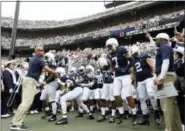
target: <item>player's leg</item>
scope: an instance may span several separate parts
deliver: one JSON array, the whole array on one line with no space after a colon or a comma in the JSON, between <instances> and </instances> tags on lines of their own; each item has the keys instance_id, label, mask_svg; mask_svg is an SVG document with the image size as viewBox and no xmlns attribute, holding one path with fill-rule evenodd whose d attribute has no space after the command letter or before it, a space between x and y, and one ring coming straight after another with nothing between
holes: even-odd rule
<instances>
[{"instance_id":1,"label":"player's leg","mask_svg":"<svg viewBox=\"0 0 185 131\"><path fill-rule=\"evenodd\" d=\"M125 90L121 92L124 92L126 98L128 102L129 107L131 108L132 114L132 123L134 127L137 123L136 120L137 122L137 110L135 105L135 101L132 95L132 83L131 76L129 75L125 75L124 77L123 75L122 82L122 88L123 86L122 90Z\"/></svg>"},{"instance_id":2,"label":"player's leg","mask_svg":"<svg viewBox=\"0 0 185 131\"><path fill-rule=\"evenodd\" d=\"M83 94L82 99L85 103L86 102L88 101L90 96L92 93L92 92L88 87L84 87L83 90Z\"/></svg>"},{"instance_id":3,"label":"player's leg","mask_svg":"<svg viewBox=\"0 0 185 131\"><path fill-rule=\"evenodd\" d=\"M138 122L138 125L149 125L150 124L149 121L148 107L147 106L146 101L148 97L146 87L146 82L144 81L140 82L138 82L137 91L138 91L138 95L140 100L142 113L143 115L143 120L140 122Z\"/></svg>"},{"instance_id":4,"label":"player's leg","mask_svg":"<svg viewBox=\"0 0 185 131\"><path fill-rule=\"evenodd\" d=\"M48 122L51 122L56 121L57 106L57 104L55 100L56 96L56 87L53 87L49 85L47 86L46 87L46 88L48 96L49 102L52 108L52 115L49 119Z\"/></svg>"},{"instance_id":5,"label":"player's leg","mask_svg":"<svg viewBox=\"0 0 185 131\"><path fill-rule=\"evenodd\" d=\"M89 115L88 118L93 119L94 119L94 117L87 106L87 105L84 104L83 99L83 94L82 94L76 98L77 104L78 102L79 109L79 113L78 117L84 117L83 116L83 111L84 111ZM81 115L82 116L80 116L80 115Z\"/></svg>"},{"instance_id":6,"label":"player's leg","mask_svg":"<svg viewBox=\"0 0 185 131\"><path fill-rule=\"evenodd\" d=\"M109 87L109 99L111 103L111 117L109 121L109 123L114 123L115 121L116 107L116 103L115 99L113 95L113 87L114 89L113 84L110 84Z\"/></svg>"},{"instance_id":7,"label":"player's leg","mask_svg":"<svg viewBox=\"0 0 185 131\"><path fill-rule=\"evenodd\" d=\"M95 106L94 97L94 91L95 89L92 90L91 88L90 91L88 103L89 104L91 113L95 112L94 111Z\"/></svg>"},{"instance_id":8,"label":"player's leg","mask_svg":"<svg viewBox=\"0 0 185 131\"><path fill-rule=\"evenodd\" d=\"M106 108L107 100L109 93L109 84L103 84L103 85L102 89L100 89L101 97L100 102L101 116L98 118L97 122L101 122L105 120L106 118Z\"/></svg>"},{"instance_id":9,"label":"player's leg","mask_svg":"<svg viewBox=\"0 0 185 131\"><path fill-rule=\"evenodd\" d=\"M70 91L66 94L61 97L60 100L62 111L62 117L56 124L56 125L67 124L68 123L67 114L67 101L70 101L75 99L81 95L83 91L84 90L80 87L76 87L76 88L71 91Z\"/></svg>"},{"instance_id":10,"label":"player's leg","mask_svg":"<svg viewBox=\"0 0 185 131\"><path fill-rule=\"evenodd\" d=\"M49 118L51 115L50 110L49 112L49 107L48 96L45 86L44 87L44 88L41 92L40 100L42 101L42 107L44 108L45 112L44 116L41 117L41 119Z\"/></svg>"},{"instance_id":11,"label":"player's leg","mask_svg":"<svg viewBox=\"0 0 185 131\"><path fill-rule=\"evenodd\" d=\"M146 81L146 87L147 93L151 102L152 108L153 106L155 121L156 119L156 124L159 125L161 124L160 117L159 108L158 110L157 100L155 95L154 86L153 79L152 78L148 78Z\"/></svg>"},{"instance_id":12,"label":"player's leg","mask_svg":"<svg viewBox=\"0 0 185 131\"><path fill-rule=\"evenodd\" d=\"M116 77L114 80L113 84L114 88L113 89L113 93L116 103L116 107L118 108L119 114L120 114L118 118L119 118L119 120L118 124L122 123L122 120L121 119L124 113L123 105L121 96L122 84L122 79L121 81L122 77Z\"/></svg>"}]
</instances>

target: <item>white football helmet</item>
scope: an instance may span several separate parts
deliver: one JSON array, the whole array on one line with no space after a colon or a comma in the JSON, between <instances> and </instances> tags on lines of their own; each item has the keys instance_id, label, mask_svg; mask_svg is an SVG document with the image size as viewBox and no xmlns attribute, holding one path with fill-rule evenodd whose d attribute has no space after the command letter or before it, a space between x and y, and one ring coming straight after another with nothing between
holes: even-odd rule
<instances>
[{"instance_id":1,"label":"white football helmet","mask_svg":"<svg viewBox=\"0 0 185 131\"><path fill-rule=\"evenodd\" d=\"M133 47L132 45L131 51L132 55L136 53L138 53L139 56L140 54L140 50L138 46L134 45Z\"/></svg>"},{"instance_id":2,"label":"white football helmet","mask_svg":"<svg viewBox=\"0 0 185 131\"><path fill-rule=\"evenodd\" d=\"M108 48L108 50L116 50L116 49L119 45L118 41L116 40L118 39L113 38L109 38L106 42L106 48Z\"/></svg>"},{"instance_id":3,"label":"white football helmet","mask_svg":"<svg viewBox=\"0 0 185 131\"><path fill-rule=\"evenodd\" d=\"M76 74L76 72L77 72L75 67L72 67L70 70L70 74Z\"/></svg>"},{"instance_id":4,"label":"white football helmet","mask_svg":"<svg viewBox=\"0 0 185 131\"><path fill-rule=\"evenodd\" d=\"M102 68L106 66L108 66L108 62L106 57L100 57L98 60L98 65L101 69Z\"/></svg>"},{"instance_id":5,"label":"white football helmet","mask_svg":"<svg viewBox=\"0 0 185 131\"><path fill-rule=\"evenodd\" d=\"M107 58L107 54L106 53L102 53L100 57L102 57Z\"/></svg>"},{"instance_id":6,"label":"white football helmet","mask_svg":"<svg viewBox=\"0 0 185 131\"><path fill-rule=\"evenodd\" d=\"M59 73L59 74L61 77L66 74L66 72L64 68L62 67L57 67L56 72Z\"/></svg>"},{"instance_id":7,"label":"white football helmet","mask_svg":"<svg viewBox=\"0 0 185 131\"><path fill-rule=\"evenodd\" d=\"M45 60L46 60L50 62L53 61L55 61L55 57L53 53L49 52L47 52L47 54L46 52L44 56Z\"/></svg>"},{"instance_id":8,"label":"white football helmet","mask_svg":"<svg viewBox=\"0 0 185 131\"><path fill-rule=\"evenodd\" d=\"M95 70L93 66L91 65L87 65L86 68L86 72L89 73L94 73L94 69Z\"/></svg>"},{"instance_id":9,"label":"white football helmet","mask_svg":"<svg viewBox=\"0 0 185 131\"><path fill-rule=\"evenodd\" d=\"M85 71L85 67L84 66L80 66L79 68L79 72L82 73L86 72Z\"/></svg>"}]
</instances>

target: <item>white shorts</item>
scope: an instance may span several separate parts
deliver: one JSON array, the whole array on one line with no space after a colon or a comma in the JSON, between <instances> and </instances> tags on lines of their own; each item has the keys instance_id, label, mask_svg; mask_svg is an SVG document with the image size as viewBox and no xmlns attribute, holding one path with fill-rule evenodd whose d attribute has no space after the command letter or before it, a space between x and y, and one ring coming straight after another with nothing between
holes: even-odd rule
<instances>
[{"instance_id":1,"label":"white shorts","mask_svg":"<svg viewBox=\"0 0 185 131\"><path fill-rule=\"evenodd\" d=\"M154 85L153 78L149 78L141 82L139 82L137 83L138 87L137 88L138 96L140 100L142 99L143 100L144 99L145 100L151 97L156 97L155 94L154 86L155 87Z\"/></svg>"},{"instance_id":2,"label":"white shorts","mask_svg":"<svg viewBox=\"0 0 185 131\"><path fill-rule=\"evenodd\" d=\"M131 76L129 75L125 75L123 76L115 77L114 79L113 88L114 86L113 91L113 96L121 96L122 93L124 96L124 97L128 98L126 97L132 96L132 88L131 88L132 86L131 81L132 83L131 78Z\"/></svg>"},{"instance_id":3,"label":"white shorts","mask_svg":"<svg viewBox=\"0 0 185 131\"><path fill-rule=\"evenodd\" d=\"M101 90L102 89L98 88L93 90L93 94L94 96L93 97L95 100L99 100L101 97L101 92L100 94Z\"/></svg>"},{"instance_id":4,"label":"white shorts","mask_svg":"<svg viewBox=\"0 0 185 131\"><path fill-rule=\"evenodd\" d=\"M108 100L113 101L115 101L115 99L113 95L113 87L114 89L113 84L110 84L109 89L109 96Z\"/></svg>"},{"instance_id":5,"label":"white shorts","mask_svg":"<svg viewBox=\"0 0 185 131\"><path fill-rule=\"evenodd\" d=\"M104 83L102 88L101 91L101 99L106 100L108 100L109 96L109 92L110 84L106 84Z\"/></svg>"},{"instance_id":6,"label":"white shorts","mask_svg":"<svg viewBox=\"0 0 185 131\"><path fill-rule=\"evenodd\" d=\"M115 100L113 96L113 84L112 83L108 84L104 83L103 86L103 87L100 92L101 92L101 99L106 100L114 101Z\"/></svg>"},{"instance_id":7,"label":"white shorts","mask_svg":"<svg viewBox=\"0 0 185 131\"><path fill-rule=\"evenodd\" d=\"M85 101L89 100L90 98L92 100L94 97L94 93L92 89L91 91L88 87L84 87L83 89L83 93L82 100Z\"/></svg>"},{"instance_id":8,"label":"white shorts","mask_svg":"<svg viewBox=\"0 0 185 131\"><path fill-rule=\"evenodd\" d=\"M48 96L45 86L44 87L44 88L41 92L40 100L42 101L47 99L48 97Z\"/></svg>"},{"instance_id":9,"label":"white shorts","mask_svg":"<svg viewBox=\"0 0 185 131\"><path fill-rule=\"evenodd\" d=\"M75 88L71 91L68 92L60 98L60 100L65 101L70 101L75 99L78 100L82 100L83 89L81 87L77 87Z\"/></svg>"},{"instance_id":10,"label":"white shorts","mask_svg":"<svg viewBox=\"0 0 185 131\"><path fill-rule=\"evenodd\" d=\"M54 102L56 97L56 91L58 87L54 87L48 84L45 86L46 90L46 91L48 95L49 102Z\"/></svg>"},{"instance_id":11,"label":"white shorts","mask_svg":"<svg viewBox=\"0 0 185 131\"><path fill-rule=\"evenodd\" d=\"M63 92L65 91L58 90L56 91L55 102L58 103L60 102L60 97L65 94L67 94Z\"/></svg>"}]
</instances>

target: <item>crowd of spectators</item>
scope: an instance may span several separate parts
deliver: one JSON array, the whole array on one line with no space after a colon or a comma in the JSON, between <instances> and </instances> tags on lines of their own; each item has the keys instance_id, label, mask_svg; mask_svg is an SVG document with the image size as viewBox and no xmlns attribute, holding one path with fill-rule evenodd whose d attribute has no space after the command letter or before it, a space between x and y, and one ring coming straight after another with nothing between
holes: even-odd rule
<instances>
[{"instance_id":1,"label":"crowd of spectators","mask_svg":"<svg viewBox=\"0 0 185 131\"><path fill-rule=\"evenodd\" d=\"M154 2L132 2L125 4L114 8L108 9L105 11L95 14L79 18L71 19L60 21L44 21L46 20L39 21L21 20L18 23L18 28L25 28L29 29L38 28L49 28L58 27L76 25L74 24L80 23L91 20L96 19L98 19L104 16L106 16L112 14L113 14L134 8L134 7L145 6L143 5L148 6L146 5L150 4ZM2 22L2 26L5 27L13 27L13 18L3 17Z\"/></svg>"},{"instance_id":2,"label":"crowd of spectators","mask_svg":"<svg viewBox=\"0 0 185 131\"><path fill-rule=\"evenodd\" d=\"M72 43L74 43L74 41L79 39L82 40L89 37L94 38L102 37L106 36L110 36L112 30L113 31L134 27L137 29L141 29L146 28L155 27L159 26L159 22L162 21L176 18L177 17L182 16L184 15L184 11L180 11L172 13L161 15L162 16L157 16L150 18L141 18L141 20L134 22L122 24L122 23L119 24L114 26L108 27L103 28L88 32L71 35L67 35L51 37L46 37L48 38L42 37L34 39L25 38L21 39L17 38L16 45L17 46L19 47L28 46L31 48L33 48L37 46L41 46L55 44L59 43L60 45L64 45ZM11 38L9 37L2 36L2 44L3 48L8 49L10 48Z\"/></svg>"},{"instance_id":3,"label":"crowd of spectators","mask_svg":"<svg viewBox=\"0 0 185 131\"><path fill-rule=\"evenodd\" d=\"M100 56L101 54L106 52L106 49L104 48L93 48L95 49L89 48L88 47L84 49L70 50L65 50L65 49L61 51L55 52L57 51L54 51L55 56L58 55L59 57L64 56L68 56L66 57L70 58L72 66L77 67L81 66L82 65L87 65L88 59L92 59L92 63L93 61L93 60ZM129 51L130 53L131 51L132 46L138 46L140 49L141 53L146 52L150 53L152 55L154 54L154 50L152 45L148 42L144 42L140 43L141 42L137 42L134 44L125 46ZM25 58L18 58L19 60L24 61ZM7 59L2 60L4 61Z\"/></svg>"},{"instance_id":4,"label":"crowd of spectators","mask_svg":"<svg viewBox=\"0 0 185 131\"><path fill-rule=\"evenodd\" d=\"M75 50L63 50L58 54L64 55L70 57L72 61L72 65L76 67L79 67L81 65L87 65L87 62L89 58L95 59L101 55L101 54L106 52L105 48L96 48L94 49L90 48L86 48L83 50L79 49ZM140 43L141 42L138 42L134 43L135 44L125 46L129 51L131 55L131 48L134 46L138 46L140 49L141 53L147 52L151 54L152 55L154 55L155 51L153 46L148 42L144 42ZM92 57L89 57L90 56Z\"/></svg>"}]
</instances>

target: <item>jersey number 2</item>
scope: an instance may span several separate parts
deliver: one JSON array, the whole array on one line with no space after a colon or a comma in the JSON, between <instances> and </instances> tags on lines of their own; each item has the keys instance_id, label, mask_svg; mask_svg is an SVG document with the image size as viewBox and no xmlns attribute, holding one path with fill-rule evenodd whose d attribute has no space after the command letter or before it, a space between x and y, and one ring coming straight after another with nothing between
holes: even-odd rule
<instances>
[{"instance_id":1,"label":"jersey number 2","mask_svg":"<svg viewBox=\"0 0 185 131\"><path fill-rule=\"evenodd\" d=\"M136 72L141 72L142 70L140 62L136 62L138 63L135 63L136 68Z\"/></svg>"}]
</instances>

